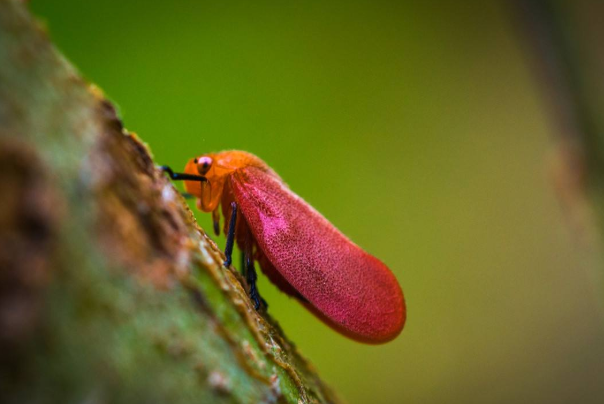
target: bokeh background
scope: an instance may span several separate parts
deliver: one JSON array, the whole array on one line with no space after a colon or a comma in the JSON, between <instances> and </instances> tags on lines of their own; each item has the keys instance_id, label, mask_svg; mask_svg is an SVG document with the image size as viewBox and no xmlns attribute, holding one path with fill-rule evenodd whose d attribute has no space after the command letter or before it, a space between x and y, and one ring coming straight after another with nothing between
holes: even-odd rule
<instances>
[{"instance_id":1,"label":"bokeh background","mask_svg":"<svg viewBox=\"0 0 604 404\"><path fill-rule=\"evenodd\" d=\"M519 37L507 11L494 2L402 2L392 1L295 2L197 1L148 2L117 0L90 1L72 0L53 1L31 0L31 7L46 25L53 40L90 81L97 83L118 106L125 125L149 144L158 162L180 167L193 155L226 149L243 149L261 156L296 191L363 248L387 262L403 286L408 306L408 323L399 338L383 346L367 346L348 340L332 331L262 278L260 289L287 334L323 376L349 403L600 403L604 396L604 341L602 283L593 252L581 247L553 192L549 172L552 128L539 88L526 63ZM211 229L209 215L197 214L202 226Z\"/></svg>"}]
</instances>

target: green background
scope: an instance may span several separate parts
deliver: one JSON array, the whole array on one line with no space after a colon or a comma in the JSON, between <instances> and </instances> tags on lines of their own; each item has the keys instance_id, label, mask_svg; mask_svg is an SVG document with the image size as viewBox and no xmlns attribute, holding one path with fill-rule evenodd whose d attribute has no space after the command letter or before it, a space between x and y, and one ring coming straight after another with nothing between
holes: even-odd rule
<instances>
[{"instance_id":1,"label":"green background","mask_svg":"<svg viewBox=\"0 0 604 404\"><path fill-rule=\"evenodd\" d=\"M367 346L349 340L332 331L262 278L259 289L270 303L270 312L324 377L349 403L421 403L600 402L604 394L604 337L600 274L594 268L595 254L582 247L555 197L550 176L553 148L544 103L523 56L522 46L506 11L492 2L303 2L240 2L179 0L170 2L31 0L32 9L46 24L53 40L89 80L99 85L118 105L125 125L150 145L157 161L180 169L191 156L226 149L244 149L260 156L297 192L357 243L389 265L403 286L408 306L407 327L395 341L381 346ZM211 229L209 215L198 214L202 226Z\"/></svg>"}]
</instances>

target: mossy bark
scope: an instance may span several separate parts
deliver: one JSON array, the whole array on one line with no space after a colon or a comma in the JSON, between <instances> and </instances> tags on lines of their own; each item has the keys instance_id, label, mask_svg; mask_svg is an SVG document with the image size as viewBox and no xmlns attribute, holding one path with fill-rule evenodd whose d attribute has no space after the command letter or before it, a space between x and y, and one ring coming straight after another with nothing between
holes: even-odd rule
<instances>
[{"instance_id":1,"label":"mossy bark","mask_svg":"<svg viewBox=\"0 0 604 404\"><path fill-rule=\"evenodd\" d=\"M92 402L303 403L339 402L267 314L260 315L254 310L235 269L222 267L224 257L194 219L183 200L169 181L157 170L147 148L136 135L124 129L113 108L98 89L81 79L73 67L57 52L20 0L0 0L0 403Z\"/></svg>"}]
</instances>

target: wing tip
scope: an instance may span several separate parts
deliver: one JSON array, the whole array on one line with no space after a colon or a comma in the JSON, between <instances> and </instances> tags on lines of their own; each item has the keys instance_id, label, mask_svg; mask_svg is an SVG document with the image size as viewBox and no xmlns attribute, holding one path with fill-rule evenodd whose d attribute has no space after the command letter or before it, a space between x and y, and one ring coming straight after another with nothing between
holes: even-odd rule
<instances>
[{"instance_id":1,"label":"wing tip","mask_svg":"<svg viewBox=\"0 0 604 404\"><path fill-rule=\"evenodd\" d=\"M367 344L374 345L384 344L393 340L402 332L406 323L407 315L405 300L401 292L402 303L392 315L384 316L384 321L376 327L377 323L374 318L369 327L351 327L345 324L338 323L323 313L309 302L300 301L305 307L324 323L337 332L355 341Z\"/></svg>"}]
</instances>

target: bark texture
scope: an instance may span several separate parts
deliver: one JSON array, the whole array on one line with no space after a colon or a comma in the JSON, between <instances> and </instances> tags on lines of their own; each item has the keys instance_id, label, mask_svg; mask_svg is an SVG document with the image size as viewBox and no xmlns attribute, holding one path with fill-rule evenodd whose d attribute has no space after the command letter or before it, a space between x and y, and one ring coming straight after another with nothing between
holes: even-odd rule
<instances>
[{"instance_id":1,"label":"bark texture","mask_svg":"<svg viewBox=\"0 0 604 404\"><path fill-rule=\"evenodd\" d=\"M20 0L0 0L0 403L100 402L239 403L325 403L338 401L268 315L260 316L253 308L236 270L222 268L223 255L197 224L180 195L156 168L148 149L136 135L124 129L113 108L98 89L83 80L74 69L56 50Z\"/></svg>"}]
</instances>

